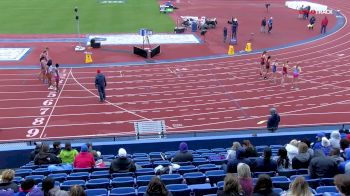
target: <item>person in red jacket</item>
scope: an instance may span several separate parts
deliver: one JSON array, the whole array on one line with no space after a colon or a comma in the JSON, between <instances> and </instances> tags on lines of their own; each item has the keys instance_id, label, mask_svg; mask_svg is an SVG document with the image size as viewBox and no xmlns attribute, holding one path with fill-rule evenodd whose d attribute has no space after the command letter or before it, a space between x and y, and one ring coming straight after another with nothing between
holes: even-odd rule
<instances>
[{"instance_id":1,"label":"person in red jacket","mask_svg":"<svg viewBox=\"0 0 350 196\"><path fill-rule=\"evenodd\" d=\"M93 156L89 151L88 153L88 148L85 144L81 146L81 150L80 153L76 156L73 164L74 168L93 168L95 165L95 161Z\"/></svg>"},{"instance_id":2,"label":"person in red jacket","mask_svg":"<svg viewBox=\"0 0 350 196\"><path fill-rule=\"evenodd\" d=\"M325 34L326 32L326 28L328 24L328 19L325 15L325 18L322 20L321 25L321 35L322 33Z\"/></svg>"}]
</instances>

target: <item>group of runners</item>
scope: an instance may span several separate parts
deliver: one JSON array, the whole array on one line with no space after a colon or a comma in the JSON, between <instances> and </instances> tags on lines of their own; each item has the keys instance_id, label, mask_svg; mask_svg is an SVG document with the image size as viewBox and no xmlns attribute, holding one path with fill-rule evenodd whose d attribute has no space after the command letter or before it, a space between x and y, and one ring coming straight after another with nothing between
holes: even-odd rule
<instances>
[{"instance_id":1,"label":"group of runners","mask_svg":"<svg viewBox=\"0 0 350 196\"><path fill-rule=\"evenodd\" d=\"M274 59L272 62L272 57L269 55L267 51L265 51L261 54L260 61L260 77L261 77L266 80L272 77L272 81L276 84L277 84L277 73L279 69L281 72L281 80L280 84L283 88L289 79L288 78L289 73L292 72L292 87L290 88L298 89L297 85L301 71L301 68L299 63L295 63L295 66L289 67L289 61L281 62L283 61L278 61L278 59Z\"/></svg>"},{"instance_id":2,"label":"group of runners","mask_svg":"<svg viewBox=\"0 0 350 196\"><path fill-rule=\"evenodd\" d=\"M39 80L43 81L44 84L48 84L48 89L51 90L56 90L58 93L59 89L59 82L60 78L59 73L59 64L56 63L54 66L51 58L50 60L49 53L49 48L45 48L41 54L40 55L40 67Z\"/></svg>"}]
</instances>

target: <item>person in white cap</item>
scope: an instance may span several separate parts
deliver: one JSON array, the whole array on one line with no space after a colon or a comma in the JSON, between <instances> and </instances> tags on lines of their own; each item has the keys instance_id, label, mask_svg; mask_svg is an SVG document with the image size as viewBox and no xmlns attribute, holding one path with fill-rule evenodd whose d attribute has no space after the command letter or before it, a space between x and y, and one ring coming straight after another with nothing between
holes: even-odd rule
<instances>
[{"instance_id":1,"label":"person in white cap","mask_svg":"<svg viewBox=\"0 0 350 196\"><path fill-rule=\"evenodd\" d=\"M125 149L124 148L120 148L118 151L118 155L117 158L112 161L110 167L109 172L112 173L116 173L131 172L135 172L136 168L135 164L134 163L131 159L127 157L127 153Z\"/></svg>"}]
</instances>

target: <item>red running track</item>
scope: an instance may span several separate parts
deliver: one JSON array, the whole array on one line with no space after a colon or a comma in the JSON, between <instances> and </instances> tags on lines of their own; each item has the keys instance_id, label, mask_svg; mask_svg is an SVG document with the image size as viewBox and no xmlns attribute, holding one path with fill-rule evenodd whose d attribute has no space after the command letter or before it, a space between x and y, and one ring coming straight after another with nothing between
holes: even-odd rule
<instances>
[{"instance_id":1,"label":"red running track","mask_svg":"<svg viewBox=\"0 0 350 196\"><path fill-rule=\"evenodd\" d=\"M63 75L60 93L51 92L36 79L36 71L21 70L1 71L0 108L1 142L23 140L111 136L125 136L134 134L133 122L143 120L165 120L168 133L197 132L213 130L236 130L262 128L257 122L267 118L268 109L272 106L277 107L282 117L281 127L295 127L311 125L330 125L350 122L350 81L346 79L350 72L349 49L350 35L348 24L339 31L321 40L301 46L271 52L272 56L282 61L289 60L293 62L301 62L302 70L299 85L299 90L291 89L290 80L284 88L280 84L280 70L278 74L278 84L274 84L271 80L263 80L257 76L259 55L244 56L232 58L185 63L116 67L102 68L108 79L107 103L99 103L94 86L95 69L60 69ZM334 7L341 7L344 15L348 16L350 12L350 5L342 1L331 1Z\"/></svg>"}]
</instances>

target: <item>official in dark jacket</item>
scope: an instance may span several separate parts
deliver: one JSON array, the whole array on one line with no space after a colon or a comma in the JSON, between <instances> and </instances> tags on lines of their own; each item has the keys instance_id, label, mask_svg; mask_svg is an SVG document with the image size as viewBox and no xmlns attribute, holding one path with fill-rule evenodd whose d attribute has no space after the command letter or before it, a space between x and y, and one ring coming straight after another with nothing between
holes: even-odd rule
<instances>
[{"instance_id":1,"label":"official in dark jacket","mask_svg":"<svg viewBox=\"0 0 350 196\"><path fill-rule=\"evenodd\" d=\"M55 155L49 152L49 146L47 144L43 144L40 152L36 155L34 159L34 163L35 165L50 164L57 164L61 163L61 160Z\"/></svg>"},{"instance_id":2,"label":"official in dark jacket","mask_svg":"<svg viewBox=\"0 0 350 196\"><path fill-rule=\"evenodd\" d=\"M191 161L191 162L193 161L193 157L192 153L188 151L188 147L187 143L183 142L181 142L179 146L179 150L174 156L171 161L174 162L186 162Z\"/></svg>"},{"instance_id":3,"label":"official in dark jacket","mask_svg":"<svg viewBox=\"0 0 350 196\"><path fill-rule=\"evenodd\" d=\"M105 74L102 74L100 70L97 70L97 74L95 80L95 85L99 93L100 101L100 102L104 102L106 98L105 91L106 85L107 87L106 79L104 75Z\"/></svg>"},{"instance_id":4,"label":"official in dark jacket","mask_svg":"<svg viewBox=\"0 0 350 196\"><path fill-rule=\"evenodd\" d=\"M267 122L267 129L270 131L275 132L278 128L280 120L280 117L275 108L271 108L270 111L271 116L269 118Z\"/></svg>"},{"instance_id":5,"label":"official in dark jacket","mask_svg":"<svg viewBox=\"0 0 350 196\"><path fill-rule=\"evenodd\" d=\"M109 168L110 173L117 173L130 172L134 172L136 171L136 167L133 161L129 158L128 159L126 151L124 148L120 148L118 151L118 157L111 162L110 169Z\"/></svg>"},{"instance_id":6,"label":"official in dark jacket","mask_svg":"<svg viewBox=\"0 0 350 196\"><path fill-rule=\"evenodd\" d=\"M336 161L334 160L330 157L325 156L322 150L315 150L314 155L314 156L311 160L309 166L309 174L311 178L333 178L338 172L338 167Z\"/></svg>"}]
</instances>

